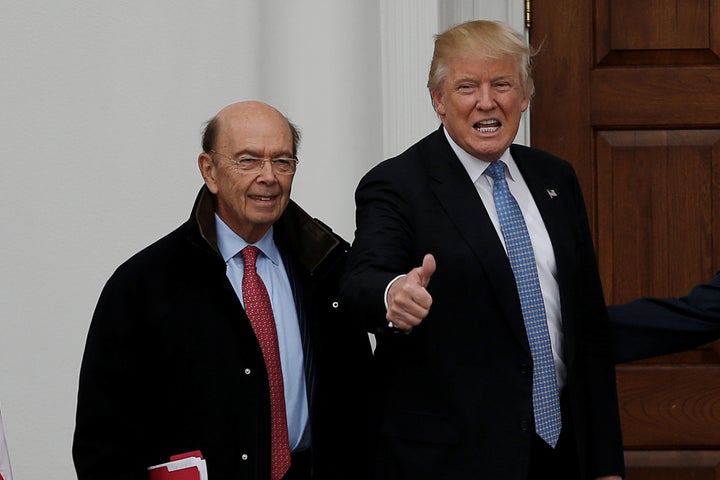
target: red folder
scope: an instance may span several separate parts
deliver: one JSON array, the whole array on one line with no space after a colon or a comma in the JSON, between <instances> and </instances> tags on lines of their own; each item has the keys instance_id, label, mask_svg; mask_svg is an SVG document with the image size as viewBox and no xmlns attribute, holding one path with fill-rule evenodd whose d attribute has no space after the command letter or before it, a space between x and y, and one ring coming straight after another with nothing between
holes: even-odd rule
<instances>
[{"instance_id":1,"label":"red folder","mask_svg":"<svg viewBox=\"0 0 720 480\"><path fill-rule=\"evenodd\" d=\"M200 451L194 451L171 456L169 462L149 467L148 469L150 480L207 480L207 475L204 460Z\"/></svg>"}]
</instances>

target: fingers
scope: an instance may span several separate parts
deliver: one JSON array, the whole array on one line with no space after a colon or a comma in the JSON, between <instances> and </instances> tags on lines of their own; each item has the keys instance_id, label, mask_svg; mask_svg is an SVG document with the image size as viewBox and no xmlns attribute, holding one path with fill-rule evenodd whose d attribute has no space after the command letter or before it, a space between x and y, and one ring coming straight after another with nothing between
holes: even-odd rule
<instances>
[{"instance_id":1,"label":"fingers","mask_svg":"<svg viewBox=\"0 0 720 480\"><path fill-rule=\"evenodd\" d=\"M427 254L423 259L422 265L410 271L407 276L399 279L391 286L388 292L388 309L386 319L396 327L404 330L408 330L420 324L427 315L432 304L432 298L426 288L432 275L434 274L436 267L435 259L431 254Z\"/></svg>"},{"instance_id":2,"label":"fingers","mask_svg":"<svg viewBox=\"0 0 720 480\"><path fill-rule=\"evenodd\" d=\"M386 318L398 328L405 329L409 329L420 324L423 319L427 316L432 302L432 298L425 288L411 283L407 281L407 276L394 284L389 293L388 309Z\"/></svg>"}]
</instances>

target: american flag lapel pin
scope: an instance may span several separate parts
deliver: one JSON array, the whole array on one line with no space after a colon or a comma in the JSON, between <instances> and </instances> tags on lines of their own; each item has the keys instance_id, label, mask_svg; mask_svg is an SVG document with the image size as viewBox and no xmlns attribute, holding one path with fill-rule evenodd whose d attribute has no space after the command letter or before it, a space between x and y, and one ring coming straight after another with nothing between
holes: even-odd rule
<instances>
[{"instance_id":1,"label":"american flag lapel pin","mask_svg":"<svg viewBox=\"0 0 720 480\"><path fill-rule=\"evenodd\" d=\"M557 194L554 189L546 189L546 190L548 194L551 199L557 197Z\"/></svg>"}]
</instances>

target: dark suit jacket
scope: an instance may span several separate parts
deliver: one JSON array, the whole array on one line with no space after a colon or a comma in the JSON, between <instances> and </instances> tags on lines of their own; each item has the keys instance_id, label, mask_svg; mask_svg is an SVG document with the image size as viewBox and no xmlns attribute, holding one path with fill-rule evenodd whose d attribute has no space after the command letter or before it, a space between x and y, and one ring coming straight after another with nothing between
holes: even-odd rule
<instances>
[{"instance_id":1,"label":"dark suit jacket","mask_svg":"<svg viewBox=\"0 0 720 480\"><path fill-rule=\"evenodd\" d=\"M200 449L206 460L211 480L268 479L270 472L270 419L268 379L260 347L240 302L226 275L226 266L216 246L212 195L204 187L190 219L181 227L128 260L112 275L101 295L90 328L81 369L73 456L79 480L147 479L147 466L167 462L172 455ZM337 302L337 286L349 245L292 203L275 226L275 240L283 255L299 314L305 361L316 479L363 478L366 420L365 381L371 353L366 332L346 321Z\"/></svg>"},{"instance_id":2,"label":"dark suit jacket","mask_svg":"<svg viewBox=\"0 0 720 480\"><path fill-rule=\"evenodd\" d=\"M368 328L378 334L376 354L378 439L378 478L439 479L483 478L525 480L532 429L532 361L513 273L501 243L474 185L449 145L441 128L393 159L380 163L361 180L356 193L357 232L340 294L347 306L365 320ZM568 369L566 392L577 438L583 478L624 472L613 366L608 341L606 312L584 205L575 173L568 163L538 150L512 145L511 151L538 205L554 247L561 298L565 359ZM428 317L408 335L393 333L386 328L384 291L391 279L420 265L425 253L433 253L438 267L427 288L434 299Z\"/></svg>"},{"instance_id":3,"label":"dark suit jacket","mask_svg":"<svg viewBox=\"0 0 720 480\"><path fill-rule=\"evenodd\" d=\"M679 298L643 298L621 305L612 306L608 308L615 346L615 359L618 363L672 353L693 348L720 338L720 272L708 282L695 286L687 295Z\"/></svg>"}]
</instances>

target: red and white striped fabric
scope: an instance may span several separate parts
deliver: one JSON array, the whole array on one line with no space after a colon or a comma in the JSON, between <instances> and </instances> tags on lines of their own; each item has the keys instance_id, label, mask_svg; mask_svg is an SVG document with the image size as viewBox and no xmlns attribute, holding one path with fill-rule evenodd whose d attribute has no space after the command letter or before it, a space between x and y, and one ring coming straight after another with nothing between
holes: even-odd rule
<instances>
[{"instance_id":1,"label":"red and white striped fabric","mask_svg":"<svg viewBox=\"0 0 720 480\"><path fill-rule=\"evenodd\" d=\"M12 475L9 456L2 422L2 418L0 414L0 480L12 480Z\"/></svg>"}]
</instances>

